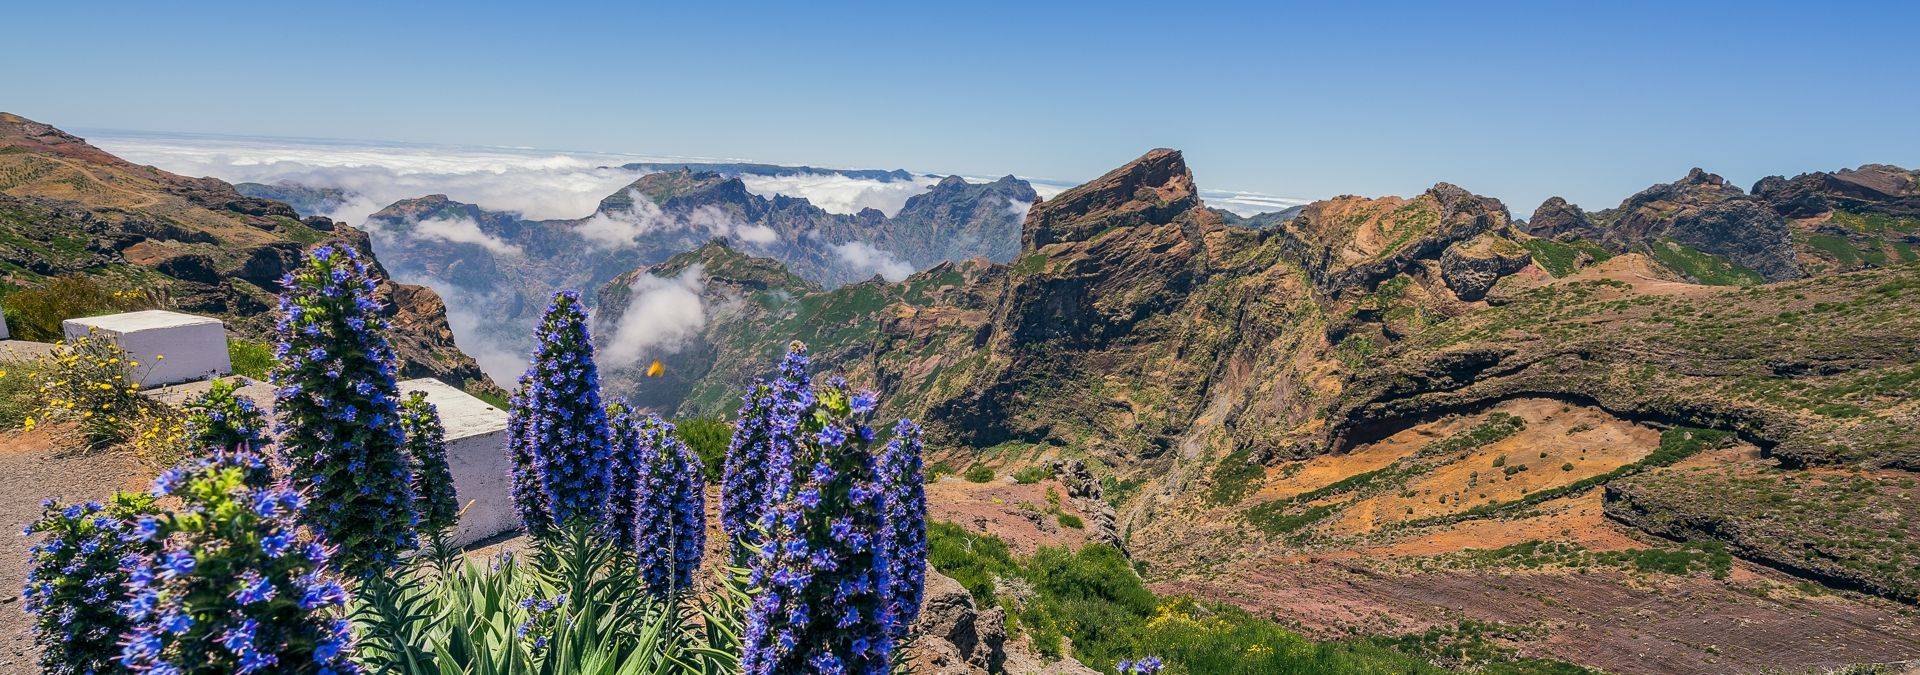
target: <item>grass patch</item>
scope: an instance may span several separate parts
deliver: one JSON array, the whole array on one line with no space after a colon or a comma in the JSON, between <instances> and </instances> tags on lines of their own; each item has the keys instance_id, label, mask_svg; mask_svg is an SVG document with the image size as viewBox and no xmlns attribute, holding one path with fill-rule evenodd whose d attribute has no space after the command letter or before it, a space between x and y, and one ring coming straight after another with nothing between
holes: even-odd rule
<instances>
[{"instance_id":1,"label":"grass patch","mask_svg":"<svg viewBox=\"0 0 1920 675\"><path fill-rule=\"evenodd\" d=\"M1062 656L1070 639L1073 656L1090 667L1109 673L1117 660L1157 654L1168 663L1166 673L1178 675L1210 674L1247 675L1275 673L1324 674L1344 673L1437 675L1446 671L1430 663L1426 654L1408 654L1396 643L1373 640L1314 642L1276 623L1230 606L1181 597L1163 597L1151 592L1126 558L1110 546L1092 545L1076 550L1044 547L1028 558L1015 558L999 537L971 533L949 522L929 523L929 565L963 584L979 602L1006 608L1010 630L1027 635L1044 655ZM1483 673L1584 672L1580 670L1510 670L1512 666L1534 664L1501 652L1477 664ZM998 593L1002 581L1017 579L1032 592L1018 595Z\"/></svg>"},{"instance_id":2,"label":"grass patch","mask_svg":"<svg viewBox=\"0 0 1920 675\"><path fill-rule=\"evenodd\" d=\"M1248 510L1247 517L1250 523L1263 532L1272 535L1289 535L1320 521L1337 510L1338 505L1331 504L1315 506L1298 511L1291 511L1292 501L1276 501L1258 505Z\"/></svg>"},{"instance_id":3,"label":"grass patch","mask_svg":"<svg viewBox=\"0 0 1920 675\"><path fill-rule=\"evenodd\" d=\"M976 483L987 483L992 481L996 477L996 473L992 468L982 464L974 464L967 469L961 476L969 482Z\"/></svg>"},{"instance_id":4,"label":"grass patch","mask_svg":"<svg viewBox=\"0 0 1920 675\"><path fill-rule=\"evenodd\" d=\"M1015 472L1013 476L1017 484L1034 484L1051 477L1054 473L1050 467L1043 465L1030 465Z\"/></svg>"},{"instance_id":5,"label":"grass patch","mask_svg":"<svg viewBox=\"0 0 1920 675\"><path fill-rule=\"evenodd\" d=\"M1226 455L1212 472L1213 483L1207 494L1209 501L1216 506L1235 503L1258 488L1265 475L1265 467L1252 461L1248 450L1240 449Z\"/></svg>"},{"instance_id":6,"label":"grass patch","mask_svg":"<svg viewBox=\"0 0 1920 675\"><path fill-rule=\"evenodd\" d=\"M265 342L240 338L228 338L228 348L233 374L264 381L277 361L273 348Z\"/></svg>"},{"instance_id":7,"label":"grass patch","mask_svg":"<svg viewBox=\"0 0 1920 675\"><path fill-rule=\"evenodd\" d=\"M5 316L12 339L54 343L64 338L61 322L68 319L156 308L161 305L160 297L149 291L110 288L102 279L91 276L76 274L54 278L42 286L22 289L6 295L0 304L4 304Z\"/></svg>"},{"instance_id":8,"label":"grass patch","mask_svg":"<svg viewBox=\"0 0 1920 675\"><path fill-rule=\"evenodd\" d=\"M1057 515L1058 522L1061 526L1073 529L1085 529L1084 521L1075 514L1061 513Z\"/></svg>"},{"instance_id":9,"label":"grass patch","mask_svg":"<svg viewBox=\"0 0 1920 675\"><path fill-rule=\"evenodd\" d=\"M703 470L709 482L717 482L723 479L725 459L733 430L732 424L719 417L689 417L679 419L674 422L678 437L699 456L703 464Z\"/></svg>"},{"instance_id":10,"label":"grass patch","mask_svg":"<svg viewBox=\"0 0 1920 675\"><path fill-rule=\"evenodd\" d=\"M1723 579L1730 573L1732 557L1718 541L1691 542L1675 548L1627 549L1612 551L1593 551L1572 542L1531 540L1495 549L1468 549L1435 558L1442 566L1473 568L1522 568L1527 569L1609 567L1633 570L1645 574L1687 575L1696 572L1706 572Z\"/></svg>"},{"instance_id":11,"label":"grass patch","mask_svg":"<svg viewBox=\"0 0 1920 675\"><path fill-rule=\"evenodd\" d=\"M1592 263L1602 262L1612 257L1612 253L1599 245L1583 239L1578 239L1566 243L1544 238L1534 238L1521 243L1529 251L1534 261L1555 278L1567 276L1580 269L1580 256L1584 253L1590 258Z\"/></svg>"},{"instance_id":12,"label":"grass patch","mask_svg":"<svg viewBox=\"0 0 1920 675\"><path fill-rule=\"evenodd\" d=\"M1701 251L1672 240L1662 240L1650 244L1649 249L1653 256L1667 267L1688 277L1701 284L1716 285L1750 286L1764 283L1764 278L1757 272L1732 262L1725 257Z\"/></svg>"}]
</instances>

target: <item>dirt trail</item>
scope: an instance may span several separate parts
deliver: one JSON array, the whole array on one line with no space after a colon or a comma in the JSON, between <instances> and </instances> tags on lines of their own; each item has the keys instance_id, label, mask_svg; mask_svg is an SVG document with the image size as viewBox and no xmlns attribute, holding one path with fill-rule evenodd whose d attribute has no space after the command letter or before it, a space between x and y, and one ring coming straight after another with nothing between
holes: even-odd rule
<instances>
[{"instance_id":1,"label":"dirt trail","mask_svg":"<svg viewBox=\"0 0 1920 675\"><path fill-rule=\"evenodd\" d=\"M133 455L120 451L85 452L69 427L49 426L30 432L0 432L0 524L13 534L0 537L0 621L0 673L36 673L30 618L22 610L19 594L25 579L25 563L30 540L18 534L24 526L40 517L42 500L52 498L67 502L103 499L120 489L136 490L145 488L154 472Z\"/></svg>"}]
</instances>

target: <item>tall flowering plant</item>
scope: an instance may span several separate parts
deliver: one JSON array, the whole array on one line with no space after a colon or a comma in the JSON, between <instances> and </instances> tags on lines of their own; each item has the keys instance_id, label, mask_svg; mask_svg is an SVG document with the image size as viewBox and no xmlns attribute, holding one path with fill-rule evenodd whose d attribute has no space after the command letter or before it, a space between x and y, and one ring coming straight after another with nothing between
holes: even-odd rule
<instances>
[{"instance_id":1,"label":"tall flowering plant","mask_svg":"<svg viewBox=\"0 0 1920 675\"><path fill-rule=\"evenodd\" d=\"M813 404L807 350L804 344L794 341L782 359L772 380L758 383L744 396L728 451L723 480L721 520L723 529L735 541L754 546L756 537L755 530L766 508L773 465L785 466L793 453L801 415Z\"/></svg>"},{"instance_id":2,"label":"tall flowering plant","mask_svg":"<svg viewBox=\"0 0 1920 675\"><path fill-rule=\"evenodd\" d=\"M705 546L705 473L701 458L676 436L675 426L654 415L641 415L622 401L609 406L613 441L612 484L607 531L618 547L635 554L640 576L649 594L664 599L692 586Z\"/></svg>"},{"instance_id":3,"label":"tall flowering plant","mask_svg":"<svg viewBox=\"0 0 1920 675\"><path fill-rule=\"evenodd\" d=\"M154 515L153 498L141 493L120 493L108 504L93 502L62 507L51 500L44 503L42 517L25 527L25 535L41 537L30 547L27 579L22 595L25 610L33 617L35 642L39 649L42 672L54 675L77 675L115 671L120 638L129 632L131 622L117 611L120 604L128 598L129 558L136 559L154 548L151 538L135 529L135 519Z\"/></svg>"},{"instance_id":4,"label":"tall flowering plant","mask_svg":"<svg viewBox=\"0 0 1920 675\"><path fill-rule=\"evenodd\" d=\"M170 513L141 516L130 523L129 537L153 544L149 552L126 559L128 598L118 606L129 627L122 640L118 663L126 669L151 673L240 673L273 672L345 673L359 672L350 659L350 635L341 611L347 597L345 589L326 572L330 550L305 534L295 518L307 505L301 495L285 486L253 487L246 478L264 469L265 460L248 450L220 451L163 473L154 482L153 495L178 498L182 507Z\"/></svg>"},{"instance_id":5,"label":"tall flowering plant","mask_svg":"<svg viewBox=\"0 0 1920 675\"><path fill-rule=\"evenodd\" d=\"M264 431L267 425L264 413L250 400L238 395L236 382L230 380L214 380L207 391L189 400L182 406L186 414L185 429L185 441L191 448L229 450L236 448L259 448L265 445Z\"/></svg>"},{"instance_id":6,"label":"tall flowering plant","mask_svg":"<svg viewBox=\"0 0 1920 675\"><path fill-rule=\"evenodd\" d=\"M247 449L265 447L264 429L267 423L264 413L250 400L238 395L236 386L231 380L215 380L207 391L190 399L182 406L185 412L184 439L186 446L194 451ZM273 473L267 465L263 464L245 478L250 487L264 487L273 481Z\"/></svg>"},{"instance_id":7,"label":"tall flowering plant","mask_svg":"<svg viewBox=\"0 0 1920 675\"><path fill-rule=\"evenodd\" d=\"M748 614L741 663L744 672L756 675L803 672L834 673L887 673L892 657L891 569L882 490L868 446L875 435L863 420L871 410L871 396L855 396L838 380L818 392L797 422L795 447L788 462L777 456L768 464L769 498L760 523L766 537L751 564L750 583L759 589Z\"/></svg>"},{"instance_id":8,"label":"tall flowering plant","mask_svg":"<svg viewBox=\"0 0 1920 675\"><path fill-rule=\"evenodd\" d=\"M606 535L620 550L635 552L637 545L636 533L641 496L641 473L650 462L642 455L646 450L642 437L644 417L638 413L623 399L608 406L608 421L610 437L609 490Z\"/></svg>"},{"instance_id":9,"label":"tall flowering plant","mask_svg":"<svg viewBox=\"0 0 1920 675\"><path fill-rule=\"evenodd\" d=\"M896 643L905 638L920 611L924 587L928 540L925 523L926 505L923 470L921 428L912 421L903 419L895 426L893 438L887 444L878 461L878 472L882 493L885 528L882 543L888 564L889 604L893 622L892 637ZM871 409L873 402L868 394L865 400L856 395L853 410Z\"/></svg>"},{"instance_id":10,"label":"tall flowering plant","mask_svg":"<svg viewBox=\"0 0 1920 675\"><path fill-rule=\"evenodd\" d=\"M535 335L537 344L528 370L521 378L511 404L509 445L515 463L513 481L514 500L529 531L541 536L574 519L597 523L605 522L611 484L612 447L585 312L576 291L557 292Z\"/></svg>"},{"instance_id":11,"label":"tall flowering plant","mask_svg":"<svg viewBox=\"0 0 1920 675\"><path fill-rule=\"evenodd\" d=\"M458 505L454 483L446 457L444 428L435 405L427 400L425 393L415 391L402 402L400 422L405 436L405 448L412 465L412 487L418 502L419 530L432 539L444 538L458 523Z\"/></svg>"},{"instance_id":12,"label":"tall flowering plant","mask_svg":"<svg viewBox=\"0 0 1920 675\"><path fill-rule=\"evenodd\" d=\"M387 326L375 295L376 283L366 263L349 248L323 246L312 250L304 265L283 278L277 346L278 365L272 371L282 450L294 486L312 502L301 518L340 550L340 568L362 577L388 568L415 545L415 500L399 417L394 355L384 334Z\"/></svg>"},{"instance_id":13,"label":"tall flowering plant","mask_svg":"<svg viewBox=\"0 0 1920 675\"><path fill-rule=\"evenodd\" d=\"M696 453L676 437L674 425L650 414L640 425L640 459L644 462L639 473L639 496L634 529L640 576L650 594L660 598L667 598L692 587L705 548L705 487L704 466Z\"/></svg>"}]
</instances>

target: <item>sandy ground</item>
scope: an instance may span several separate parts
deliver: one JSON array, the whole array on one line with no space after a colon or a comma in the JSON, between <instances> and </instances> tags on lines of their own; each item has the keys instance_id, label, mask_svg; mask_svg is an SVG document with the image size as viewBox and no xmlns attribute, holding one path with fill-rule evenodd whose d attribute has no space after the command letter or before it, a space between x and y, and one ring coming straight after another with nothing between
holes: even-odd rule
<instances>
[{"instance_id":1,"label":"sandy ground","mask_svg":"<svg viewBox=\"0 0 1920 675\"><path fill-rule=\"evenodd\" d=\"M22 528L40 516L42 500L52 497L67 502L106 498L119 489L145 489L153 472L130 453L115 451L88 452L75 449L83 446L65 427L43 427L32 432L0 432L0 478L5 487L0 490L0 520L8 530L0 545L0 626L0 673L37 673L30 618L20 606L20 590L24 583L28 539L20 534Z\"/></svg>"}]
</instances>

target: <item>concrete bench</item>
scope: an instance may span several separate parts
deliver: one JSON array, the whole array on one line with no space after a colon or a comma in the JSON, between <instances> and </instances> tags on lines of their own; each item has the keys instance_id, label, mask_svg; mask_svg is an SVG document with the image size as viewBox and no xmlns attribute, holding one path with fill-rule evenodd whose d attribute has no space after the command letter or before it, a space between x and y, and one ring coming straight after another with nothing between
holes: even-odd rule
<instances>
[{"instance_id":1,"label":"concrete bench","mask_svg":"<svg viewBox=\"0 0 1920 675\"><path fill-rule=\"evenodd\" d=\"M223 322L217 319L162 310L149 310L135 312L65 320L61 326L69 341L89 335L103 336L115 343L130 357L141 364L130 375L144 388L206 379L231 373L231 365Z\"/></svg>"},{"instance_id":2,"label":"concrete bench","mask_svg":"<svg viewBox=\"0 0 1920 675\"><path fill-rule=\"evenodd\" d=\"M454 480L457 500L463 511L452 538L455 545L464 546L495 536L519 530L523 526L512 501L511 478L512 464L507 445L508 413L458 389L430 377L399 382L402 400L415 391L424 392L428 401L436 405L445 433L447 461Z\"/></svg>"}]
</instances>

